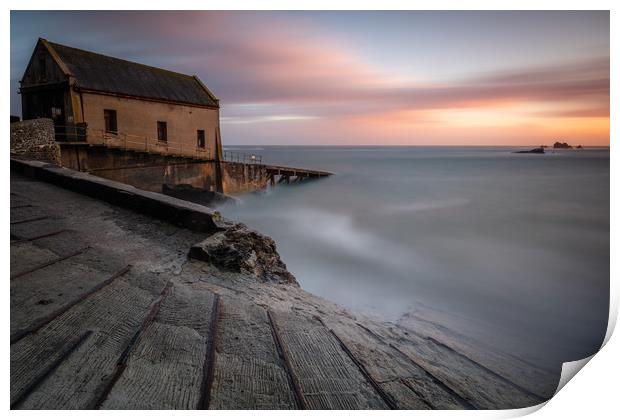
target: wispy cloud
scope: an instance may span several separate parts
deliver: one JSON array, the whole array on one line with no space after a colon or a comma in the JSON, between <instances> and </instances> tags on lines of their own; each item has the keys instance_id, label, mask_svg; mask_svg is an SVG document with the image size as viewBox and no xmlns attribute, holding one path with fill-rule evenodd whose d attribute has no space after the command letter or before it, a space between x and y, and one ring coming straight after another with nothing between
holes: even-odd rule
<instances>
[{"instance_id":1,"label":"wispy cloud","mask_svg":"<svg viewBox=\"0 0 620 420\"><path fill-rule=\"evenodd\" d=\"M259 124L262 130L277 130L277 125L304 124L305 132L321 131L324 140L337 142L376 139L378 133L388 134L399 142L417 138L426 129L426 138L436 139L441 132L445 137L464 127L463 118L475 115L468 127L488 128L493 126L516 127L524 134L527 126L531 137L551 135L550 127L560 121L587 121L578 132L583 136L591 127L595 142L605 141L605 119L609 119L609 56L576 54L557 62L501 70L469 72L447 80L430 80L411 73L397 72L363 54L355 40L322 30L319 19L310 21L286 14L238 12L107 12L81 14L78 19L70 13L57 13L45 16L52 22L76 22L75 33L58 30L55 40L150 64L198 74L222 100L222 124L247 143L262 135L256 131L242 131ZM514 133L487 130L483 136L502 137L502 141L514 141ZM262 132L265 138L273 139L304 135L297 131L284 133ZM400 45L375 45L407 52L407 39L403 39ZM417 56L413 51L410 61L425 60L424 56ZM567 134L559 125L556 136Z\"/></svg>"}]
</instances>

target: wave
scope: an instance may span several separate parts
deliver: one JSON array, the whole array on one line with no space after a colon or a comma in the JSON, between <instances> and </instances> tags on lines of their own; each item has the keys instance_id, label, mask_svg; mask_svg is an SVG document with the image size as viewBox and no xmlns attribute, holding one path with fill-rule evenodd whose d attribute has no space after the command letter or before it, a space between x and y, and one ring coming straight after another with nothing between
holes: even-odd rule
<instances>
[{"instance_id":1,"label":"wave","mask_svg":"<svg viewBox=\"0 0 620 420\"><path fill-rule=\"evenodd\" d=\"M298 208L288 214L281 215L287 222L289 227L293 232L322 245L334 249L335 255L344 254L363 263L368 262L387 268L391 271L398 270L399 272L416 264L422 264L421 260L411 246L406 246L389 240L355 225L353 217L349 215L323 211L316 209Z\"/></svg>"},{"instance_id":2,"label":"wave","mask_svg":"<svg viewBox=\"0 0 620 420\"><path fill-rule=\"evenodd\" d=\"M471 200L464 198L455 198L453 199L439 200L433 201L429 200L423 201L415 201L408 203L391 205L380 208L380 213L391 215L415 212L457 207L464 206L468 204Z\"/></svg>"}]
</instances>

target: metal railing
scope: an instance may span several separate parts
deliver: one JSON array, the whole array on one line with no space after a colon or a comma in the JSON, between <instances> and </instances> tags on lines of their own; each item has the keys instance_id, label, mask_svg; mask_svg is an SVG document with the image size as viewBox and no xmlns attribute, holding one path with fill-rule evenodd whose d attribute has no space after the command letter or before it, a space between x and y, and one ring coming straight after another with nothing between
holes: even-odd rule
<instances>
[{"instance_id":1,"label":"metal railing","mask_svg":"<svg viewBox=\"0 0 620 420\"><path fill-rule=\"evenodd\" d=\"M189 157L198 159L213 160L210 147L200 148L195 142L163 141L151 137L119 132L110 132L103 129L96 129L90 128L84 123L55 125L55 137L58 142L77 142L143 152L174 156ZM225 150L222 157L222 161L226 162L262 165L262 156L256 154Z\"/></svg>"},{"instance_id":2,"label":"metal railing","mask_svg":"<svg viewBox=\"0 0 620 420\"><path fill-rule=\"evenodd\" d=\"M211 148L207 147L203 148L197 146L194 142L162 141L152 137L135 135L127 133L116 132L108 132L102 129L94 129L83 126L77 133L67 136L67 132L73 133L75 129L75 125L69 125L67 126L55 125L56 136L56 140L62 142L72 141L77 142L87 142L88 144L101 145L113 148L174 156L188 157L199 159L212 160Z\"/></svg>"},{"instance_id":3,"label":"metal railing","mask_svg":"<svg viewBox=\"0 0 620 420\"><path fill-rule=\"evenodd\" d=\"M237 152L229 151L224 150L222 160L226 162L240 163L251 164L262 164L262 156L250 153Z\"/></svg>"},{"instance_id":4,"label":"metal railing","mask_svg":"<svg viewBox=\"0 0 620 420\"><path fill-rule=\"evenodd\" d=\"M54 124L55 133L55 137L56 141L67 142L86 141L87 134L86 133L87 129L87 125L84 123L68 123L70 124L62 125Z\"/></svg>"}]
</instances>

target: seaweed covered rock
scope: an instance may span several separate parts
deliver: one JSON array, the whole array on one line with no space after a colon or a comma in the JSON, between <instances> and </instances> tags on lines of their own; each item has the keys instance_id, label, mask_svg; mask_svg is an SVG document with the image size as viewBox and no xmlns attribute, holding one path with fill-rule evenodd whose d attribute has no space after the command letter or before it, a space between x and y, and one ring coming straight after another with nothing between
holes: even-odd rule
<instances>
[{"instance_id":1,"label":"seaweed covered rock","mask_svg":"<svg viewBox=\"0 0 620 420\"><path fill-rule=\"evenodd\" d=\"M203 241L191 247L188 257L204 261L223 270L248 274L263 282L290 284L298 285L296 279L287 269L286 265L282 261L276 249L276 244L272 238L250 229L244 224L236 223L222 231L211 235Z\"/></svg>"}]
</instances>

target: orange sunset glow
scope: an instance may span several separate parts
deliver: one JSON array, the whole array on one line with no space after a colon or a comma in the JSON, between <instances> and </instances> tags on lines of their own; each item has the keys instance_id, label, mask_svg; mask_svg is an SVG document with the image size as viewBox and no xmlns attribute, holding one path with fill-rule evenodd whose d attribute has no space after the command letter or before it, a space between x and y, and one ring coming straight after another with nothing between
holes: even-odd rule
<instances>
[{"instance_id":1,"label":"orange sunset glow","mask_svg":"<svg viewBox=\"0 0 620 420\"><path fill-rule=\"evenodd\" d=\"M539 145L561 140L584 145L609 146L609 14L605 12L409 12L405 13L375 12L279 12L130 12L80 13L80 19L74 19L77 12L33 12L14 15L11 36L11 85L14 92L31 49L39 36L89 50L200 76L222 101L222 133L226 144L441 145ZM86 37L78 26L73 33L65 29L70 20L89 30ZM12 113L19 114L19 99L15 93L10 100Z\"/></svg>"}]
</instances>

